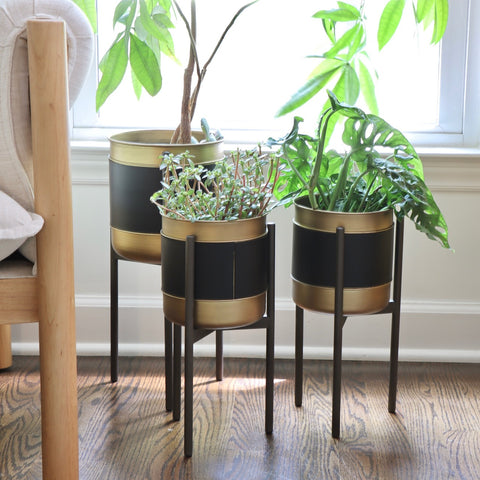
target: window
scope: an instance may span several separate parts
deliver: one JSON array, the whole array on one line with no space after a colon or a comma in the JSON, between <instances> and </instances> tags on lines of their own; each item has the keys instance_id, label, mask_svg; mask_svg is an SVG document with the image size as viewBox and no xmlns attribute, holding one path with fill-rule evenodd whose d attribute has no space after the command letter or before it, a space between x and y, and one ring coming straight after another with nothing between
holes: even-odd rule
<instances>
[{"instance_id":1,"label":"window","mask_svg":"<svg viewBox=\"0 0 480 480\"><path fill-rule=\"evenodd\" d=\"M237 143L262 141L269 135L283 134L290 128L293 114L302 116L313 125L326 98L318 97L299 110L282 118L275 118L275 113L297 88L303 84L315 64L307 56L321 52L320 20L311 18L318 9L328 8L326 1L319 7L318 0L305 0L295 3L295 7L285 0L262 0L242 13L209 68L200 96L194 127L199 126L199 118L204 115L212 126L221 128L227 141ZM479 65L468 63L469 45L474 45L474 29L468 29L474 18L480 19L479 7L471 6L469 0L451 0L448 29L440 46L426 46L430 32L413 31L414 22L403 22L403 32L374 59L380 78L376 92L382 116L409 135L417 145L473 145L477 138L472 112L476 108L464 100L471 92L472 78L478 78ZM76 138L101 135L114 129L144 128L175 128L179 118L183 68L166 58L163 65L163 88L158 96L152 99L144 92L141 100L137 101L128 80L110 97L97 115L94 104L97 73L94 69L73 114ZM201 58L206 58L229 19L246 0L205 0L198 2L199 48ZM99 26L98 49L101 55L109 47L114 34L111 28L112 11L117 0L102 0L98 5ZM178 23L176 39L176 54L182 62L188 51L184 26ZM368 14L376 29L379 13L372 2L373 9Z\"/></svg>"}]
</instances>

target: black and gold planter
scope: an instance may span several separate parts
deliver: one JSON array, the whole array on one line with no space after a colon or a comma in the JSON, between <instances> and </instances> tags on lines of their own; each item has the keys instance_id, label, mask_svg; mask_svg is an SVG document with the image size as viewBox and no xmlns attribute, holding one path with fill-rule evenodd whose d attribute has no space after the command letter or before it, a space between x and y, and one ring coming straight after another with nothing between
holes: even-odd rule
<instances>
[{"instance_id":1,"label":"black and gold planter","mask_svg":"<svg viewBox=\"0 0 480 480\"><path fill-rule=\"evenodd\" d=\"M180 154L188 150L194 157L194 162L206 164L215 162L223 158L223 141L192 144L168 144L173 132L169 131L149 130L137 130L114 135L110 139L110 155L109 159L110 181L110 219L112 248L122 257L131 260L157 264L161 264L161 217L156 206L150 202L151 195L160 188L160 175L159 168L163 156L167 153ZM200 140L203 136L198 131L192 134Z\"/></svg>"},{"instance_id":2,"label":"black and gold planter","mask_svg":"<svg viewBox=\"0 0 480 480\"><path fill-rule=\"evenodd\" d=\"M334 212L310 209L307 196L295 201L295 213L293 239L292 272L293 288L293 299L296 305L309 310L334 313L335 309L336 249L336 228L340 226L344 227L345 235L343 309L343 315L377 313L389 304L392 273L394 234L392 210L369 213L352 213Z\"/></svg>"},{"instance_id":3,"label":"black and gold planter","mask_svg":"<svg viewBox=\"0 0 480 480\"><path fill-rule=\"evenodd\" d=\"M265 312L268 277L268 242L266 224L266 217L232 221L202 221L192 222L163 217L161 237L162 245L162 276L163 306L165 317L176 324L185 325L185 244L187 236L195 235L194 296L194 324L195 328L214 329L226 329L249 325L259 320Z\"/></svg>"}]
</instances>

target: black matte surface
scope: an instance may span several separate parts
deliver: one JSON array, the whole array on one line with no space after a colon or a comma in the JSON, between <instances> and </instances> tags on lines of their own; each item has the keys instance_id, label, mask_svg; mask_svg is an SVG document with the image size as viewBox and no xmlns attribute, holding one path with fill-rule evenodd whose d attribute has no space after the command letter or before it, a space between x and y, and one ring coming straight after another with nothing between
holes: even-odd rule
<instances>
[{"instance_id":1,"label":"black matte surface","mask_svg":"<svg viewBox=\"0 0 480 480\"><path fill-rule=\"evenodd\" d=\"M369 234L345 234L345 260L344 287L349 288L365 288L387 283L392 280L393 230L393 225L391 229L381 232ZM296 280L311 285L334 287L336 267L335 263L336 239L336 234L307 229L294 224L292 258L292 275Z\"/></svg>"},{"instance_id":2,"label":"black matte surface","mask_svg":"<svg viewBox=\"0 0 480 480\"><path fill-rule=\"evenodd\" d=\"M110 218L111 226L121 230L142 233L160 233L161 227L161 218L157 206L150 202L150 198L153 193L160 189L160 172L158 167L149 167L129 166L110 161Z\"/></svg>"},{"instance_id":3,"label":"black matte surface","mask_svg":"<svg viewBox=\"0 0 480 480\"><path fill-rule=\"evenodd\" d=\"M244 242L210 243L196 242L195 247L195 298L209 300L226 300L250 297L266 291L267 287L267 267L268 263L267 252L268 248L266 236L257 239ZM185 242L168 238L162 235L162 288L165 293L182 298L185 296Z\"/></svg>"}]
</instances>

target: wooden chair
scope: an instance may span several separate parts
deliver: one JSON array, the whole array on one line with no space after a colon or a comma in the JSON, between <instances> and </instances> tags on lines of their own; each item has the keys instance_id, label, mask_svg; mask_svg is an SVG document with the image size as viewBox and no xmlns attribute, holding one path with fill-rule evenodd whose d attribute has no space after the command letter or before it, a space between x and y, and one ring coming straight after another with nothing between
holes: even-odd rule
<instances>
[{"instance_id":1,"label":"wooden chair","mask_svg":"<svg viewBox=\"0 0 480 480\"><path fill-rule=\"evenodd\" d=\"M78 480L78 420L73 255L72 207L71 184L69 166L69 150L67 64L66 34L64 22L56 19L36 19L28 21L27 27L35 204L35 211L45 219L44 227L37 236L37 277L9 278L0 279L0 325L34 322L39 323L41 402L43 479Z\"/></svg>"}]
</instances>

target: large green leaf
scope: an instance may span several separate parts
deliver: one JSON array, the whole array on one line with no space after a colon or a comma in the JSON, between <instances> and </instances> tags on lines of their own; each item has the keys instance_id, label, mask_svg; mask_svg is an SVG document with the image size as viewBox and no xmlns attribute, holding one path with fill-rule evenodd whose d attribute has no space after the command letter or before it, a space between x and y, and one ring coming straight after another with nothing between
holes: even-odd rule
<instances>
[{"instance_id":1,"label":"large green leaf","mask_svg":"<svg viewBox=\"0 0 480 480\"><path fill-rule=\"evenodd\" d=\"M448 19L448 15L449 7L448 0L435 0L435 16L433 37L430 43L435 44L439 42L443 36L447 26Z\"/></svg>"},{"instance_id":2,"label":"large green leaf","mask_svg":"<svg viewBox=\"0 0 480 480\"><path fill-rule=\"evenodd\" d=\"M159 65L155 54L147 44L139 39L138 37L132 34L130 37L130 65L136 77L148 93L152 96L156 95L160 91L162 84L162 79Z\"/></svg>"},{"instance_id":3,"label":"large green leaf","mask_svg":"<svg viewBox=\"0 0 480 480\"><path fill-rule=\"evenodd\" d=\"M102 68L103 73L97 88L96 97L96 106L97 112L104 103L108 97L118 86L124 77L128 61L128 56L127 51L128 45L128 41L126 37L122 36L111 47L101 63L103 63Z\"/></svg>"},{"instance_id":4,"label":"large green leaf","mask_svg":"<svg viewBox=\"0 0 480 480\"><path fill-rule=\"evenodd\" d=\"M354 21L359 17L351 9L343 8L338 9L323 10L316 12L313 16L314 18L327 19L334 21L343 22Z\"/></svg>"},{"instance_id":5,"label":"large green leaf","mask_svg":"<svg viewBox=\"0 0 480 480\"><path fill-rule=\"evenodd\" d=\"M336 86L334 87L334 91L338 97L347 103L352 105L355 104L358 98L360 90L360 83L357 75L355 71L350 64L345 64L343 68L342 74L339 79Z\"/></svg>"},{"instance_id":6,"label":"large green leaf","mask_svg":"<svg viewBox=\"0 0 480 480\"><path fill-rule=\"evenodd\" d=\"M131 0L121 0L117 5L114 12L113 19L113 24L114 28L118 21L119 22L124 23L126 22L121 20L129 11L129 9L136 6L135 2Z\"/></svg>"},{"instance_id":7,"label":"large green leaf","mask_svg":"<svg viewBox=\"0 0 480 480\"><path fill-rule=\"evenodd\" d=\"M370 111L375 114L378 114L378 106L376 97L375 92L375 84L369 70L365 64L360 60L358 66L359 64L359 74L360 88L367 105Z\"/></svg>"},{"instance_id":8,"label":"large green leaf","mask_svg":"<svg viewBox=\"0 0 480 480\"><path fill-rule=\"evenodd\" d=\"M342 68L343 64L341 61L332 59L326 59L317 68L312 77L292 96L288 102L283 105L277 113L276 116L282 116L294 110L304 104L324 88L336 73Z\"/></svg>"},{"instance_id":9,"label":"large green leaf","mask_svg":"<svg viewBox=\"0 0 480 480\"><path fill-rule=\"evenodd\" d=\"M416 11L416 19L418 23L423 22L434 8L435 0L418 0Z\"/></svg>"},{"instance_id":10,"label":"large green leaf","mask_svg":"<svg viewBox=\"0 0 480 480\"><path fill-rule=\"evenodd\" d=\"M355 24L352 28L346 31L335 43L330 50L325 53L324 56L326 58L334 59L341 51L348 48L350 49L353 43L359 43L357 39L362 30L362 26L359 24Z\"/></svg>"},{"instance_id":11,"label":"large green leaf","mask_svg":"<svg viewBox=\"0 0 480 480\"><path fill-rule=\"evenodd\" d=\"M404 10L405 0L390 0L386 5L382 13L377 33L377 38L379 50L381 50L390 40L394 34L398 26Z\"/></svg>"},{"instance_id":12,"label":"large green leaf","mask_svg":"<svg viewBox=\"0 0 480 480\"><path fill-rule=\"evenodd\" d=\"M174 45L173 40L168 30L163 22L164 22L168 25L171 25L170 19L165 15L157 15L153 18L151 15L144 0L140 0L140 20L143 26L148 33L158 40L159 47L163 53L176 60L174 49Z\"/></svg>"},{"instance_id":13,"label":"large green leaf","mask_svg":"<svg viewBox=\"0 0 480 480\"><path fill-rule=\"evenodd\" d=\"M75 4L76 4L80 7L87 17L92 28L95 34L97 31L97 17L96 4L96 0L73 0Z\"/></svg>"}]
</instances>

